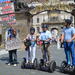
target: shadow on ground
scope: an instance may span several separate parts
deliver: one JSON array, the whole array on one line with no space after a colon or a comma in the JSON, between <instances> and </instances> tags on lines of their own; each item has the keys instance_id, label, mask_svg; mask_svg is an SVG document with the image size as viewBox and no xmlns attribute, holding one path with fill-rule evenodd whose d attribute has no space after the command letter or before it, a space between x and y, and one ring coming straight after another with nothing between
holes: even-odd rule
<instances>
[{"instance_id":1,"label":"shadow on ground","mask_svg":"<svg viewBox=\"0 0 75 75\"><path fill-rule=\"evenodd\" d=\"M3 61L8 61L10 59L7 57L1 57L0 60Z\"/></svg>"}]
</instances>

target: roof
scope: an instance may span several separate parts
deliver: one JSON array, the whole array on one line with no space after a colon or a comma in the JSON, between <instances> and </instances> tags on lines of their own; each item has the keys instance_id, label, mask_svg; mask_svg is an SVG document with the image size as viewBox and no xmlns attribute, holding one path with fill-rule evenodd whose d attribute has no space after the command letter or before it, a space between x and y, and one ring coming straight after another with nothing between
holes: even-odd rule
<instances>
[{"instance_id":1,"label":"roof","mask_svg":"<svg viewBox=\"0 0 75 75\"><path fill-rule=\"evenodd\" d=\"M20 2L30 3L31 0L16 0Z\"/></svg>"},{"instance_id":2,"label":"roof","mask_svg":"<svg viewBox=\"0 0 75 75\"><path fill-rule=\"evenodd\" d=\"M46 22L48 23L43 23L40 25L46 24L47 25L51 25L62 24L63 26L64 22Z\"/></svg>"},{"instance_id":3,"label":"roof","mask_svg":"<svg viewBox=\"0 0 75 75\"><path fill-rule=\"evenodd\" d=\"M29 3L37 1L35 0L17 0L17 1L22 2ZM46 2L48 0L36 0L39 2L42 3Z\"/></svg>"}]
</instances>

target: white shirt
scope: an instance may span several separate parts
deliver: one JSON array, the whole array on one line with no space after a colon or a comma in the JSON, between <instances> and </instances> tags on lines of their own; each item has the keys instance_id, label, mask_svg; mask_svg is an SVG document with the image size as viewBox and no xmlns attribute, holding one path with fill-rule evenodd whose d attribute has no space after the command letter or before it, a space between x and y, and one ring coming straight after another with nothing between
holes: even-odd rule
<instances>
[{"instance_id":1,"label":"white shirt","mask_svg":"<svg viewBox=\"0 0 75 75\"><path fill-rule=\"evenodd\" d=\"M41 32L40 36L39 37L40 40L46 40L50 38L51 40L52 37L50 31L47 30L46 32Z\"/></svg>"}]
</instances>

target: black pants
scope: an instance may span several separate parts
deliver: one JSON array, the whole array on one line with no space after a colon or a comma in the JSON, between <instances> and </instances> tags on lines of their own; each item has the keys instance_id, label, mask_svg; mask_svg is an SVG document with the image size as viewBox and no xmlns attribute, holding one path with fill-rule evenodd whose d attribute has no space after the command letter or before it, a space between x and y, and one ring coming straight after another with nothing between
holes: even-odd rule
<instances>
[{"instance_id":1,"label":"black pants","mask_svg":"<svg viewBox=\"0 0 75 75\"><path fill-rule=\"evenodd\" d=\"M17 64L17 49L9 51L9 63L13 64Z\"/></svg>"}]
</instances>

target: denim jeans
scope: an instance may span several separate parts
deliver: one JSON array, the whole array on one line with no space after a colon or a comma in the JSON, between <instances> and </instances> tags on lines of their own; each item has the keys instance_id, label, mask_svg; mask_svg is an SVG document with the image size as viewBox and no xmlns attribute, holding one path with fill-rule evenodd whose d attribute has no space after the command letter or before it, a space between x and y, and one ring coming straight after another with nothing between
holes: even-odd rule
<instances>
[{"instance_id":1,"label":"denim jeans","mask_svg":"<svg viewBox=\"0 0 75 75\"><path fill-rule=\"evenodd\" d=\"M17 64L17 49L9 51L9 63L13 64Z\"/></svg>"},{"instance_id":2,"label":"denim jeans","mask_svg":"<svg viewBox=\"0 0 75 75\"><path fill-rule=\"evenodd\" d=\"M69 43L65 42L64 43L64 48L66 56L67 64L69 64L72 65L70 64L74 65L75 67L75 51L74 46L74 42L73 41ZM72 59L72 63L71 64L71 59Z\"/></svg>"}]
</instances>

